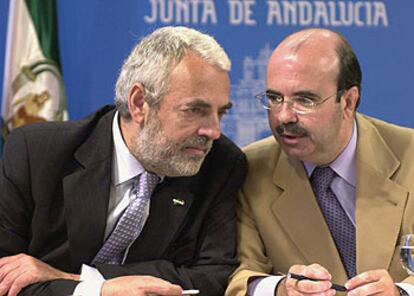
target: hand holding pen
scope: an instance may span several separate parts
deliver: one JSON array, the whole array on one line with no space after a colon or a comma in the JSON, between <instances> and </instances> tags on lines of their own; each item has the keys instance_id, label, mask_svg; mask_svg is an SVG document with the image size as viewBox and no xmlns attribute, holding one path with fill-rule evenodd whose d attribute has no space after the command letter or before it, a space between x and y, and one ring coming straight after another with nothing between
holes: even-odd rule
<instances>
[{"instance_id":1,"label":"hand holding pen","mask_svg":"<svg viewBox=\"0 0 414 296\"><path fill-rule=\"evenodd\" d=\"M315 281L320 281L317 279L315 279L301 275L300 275L293 273L288 273L287 276L288 278L292 278L297 280L298 281L304 280ZM332 283L331 289L335 289L333 290L344 292L348 290L344 287L344 286Z\"/></svg>"},{"instance_id":2,"label":"hand holding pen","mask_svg":"<svg viewBox=\"0 0 414 296\"><path fill-rule=\"evenodd\" d=\"M338 291L347 291L343 286L336 284L331 284L332 276L325 268L318 264L313 264L308 266L302 265L295 265L290 268L285 280L278 288L277 295L319 294L330 295L334 295Z\"/></svg>"}]
</instances>

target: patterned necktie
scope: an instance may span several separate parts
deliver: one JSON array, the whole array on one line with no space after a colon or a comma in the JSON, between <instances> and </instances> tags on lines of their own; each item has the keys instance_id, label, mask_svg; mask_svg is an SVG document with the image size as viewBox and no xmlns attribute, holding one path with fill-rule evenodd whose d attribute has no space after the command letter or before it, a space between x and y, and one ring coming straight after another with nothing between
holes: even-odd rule
<instances>
[{"instance_id":1,"label":"patterned necktie","mask_svg":"<svg viewBox=\"0 0 414 296\"><path fill-rule=\"evenodd\" d=\"M312 174L310 181L318 203L327 223L341 257L343 263L346 269L348 277L350 278L356 275L356 271L355 228L335 195L330 188L331 183L336 174L330 167L317 167Z\"/></svg>"},{"instance_id":2,"label":"patterned necktie","mask_svg":"<svg viewBox=\"0 0 414 296\"><path fill-rule=\"evenodd\" d=\"M125 251L135 240L141 232L148 216L147 214L149 209L150 198L155 187L157 185L158 179L157 175L155 175L146 171L139 176L139 183L136 179L133 185L132 192L135 198L126 209L120 218L116 226L103 245L93 260L92 264L100 263L115 264L122 264Z\"/></svg>"}]
</instances>

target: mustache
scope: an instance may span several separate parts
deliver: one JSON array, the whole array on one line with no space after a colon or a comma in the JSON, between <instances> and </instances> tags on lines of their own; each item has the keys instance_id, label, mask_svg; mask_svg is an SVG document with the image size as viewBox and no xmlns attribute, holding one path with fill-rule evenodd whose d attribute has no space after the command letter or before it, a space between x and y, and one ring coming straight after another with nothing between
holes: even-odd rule
<instances>
[{"instance_id":1,"label":"mustache","mask_svg":"<svg viewBox=\"0 0 414 296\"><path fill-rule=\"evenodd\" d=\"M201 147L207 150L207 151L211 149L213 144L213 140L208 138L204 136L200 136L194 135L185 139L181 146L183 147L190 146L196 146Z\"/></svg>"},{"instance_id":2,"label":"mustache","mask_svg":"<svg viewBox=\"0 0 414 296\"><path fill-rule=\"evenodd\" d=\"M300 126L296 123L288 123L286 124L282 124L276 127L275 129L278 135L283 136L281 135L288 134L294 136L301 137L308 136L308 131L304 128Z\"/></svg>"}]
</instances>

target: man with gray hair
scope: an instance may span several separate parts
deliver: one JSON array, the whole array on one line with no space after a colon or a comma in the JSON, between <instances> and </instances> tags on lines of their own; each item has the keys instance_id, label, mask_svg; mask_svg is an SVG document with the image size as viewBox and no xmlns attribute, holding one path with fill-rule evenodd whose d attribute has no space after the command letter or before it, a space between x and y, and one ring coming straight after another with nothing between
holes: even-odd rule
<instances>
[{"instance_id":1,"label":"man with gray hair","mask_svg":"<svg viewBox=\"0 0 414 296\"><path fill-rule=\"evenodd\" d=\"M76 122L36 124L17 129L10 134L0 165L0 295L104 295L182 295L186 289L198 289L202 295L223 295L229 274L235 269L235 210L237 190L243 181L246 168L244 155L232 142L220 133L220 120L231 106L229 99L229 78L230 62L225 52L212 37L186 27L166 27L157 30L142 40L134 49L123 65L116 87L116 106L105 106L87 118Z\"/></svg>"}]
</instances>

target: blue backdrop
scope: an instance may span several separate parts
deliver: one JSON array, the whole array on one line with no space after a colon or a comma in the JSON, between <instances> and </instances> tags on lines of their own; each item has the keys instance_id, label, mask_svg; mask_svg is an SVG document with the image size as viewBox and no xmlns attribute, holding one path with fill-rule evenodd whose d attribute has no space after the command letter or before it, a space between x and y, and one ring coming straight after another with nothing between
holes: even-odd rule
<instances>
[{"instance_id":1,"label":"blue backdrop","mask_svg":"<svg viewBox=\"0 0 414 296\"><path fill-rule=\"evenodd\" d=\"M255 101L253 95L264 90L264 69L268 56L277 43L288 34L302 28L318 26L334 29L344 34L352 44L360 60L363 71L363 90L360 111L400 125L414 127L414 100L411 88L414 84L414 38L412 16L414 1L366 1L344 0L340 1L216 0L125 0L121 1L103 0L58 0L59 34L63 75L66 87L68 111L71 119L81 118L101 106L113 101L114 85L122 62L139 38L157 27L168 25L184 25L194 27L212 35L223 45L233 62L231 75L232 87L231 95L236 107L223 121L223 130L241 146L268 134L266 114ZM4 53L8 5L8 0L0 0L0 69L4 66ZM0 70L0 82L4 73Z\"/></svg>"}]
</instances>

